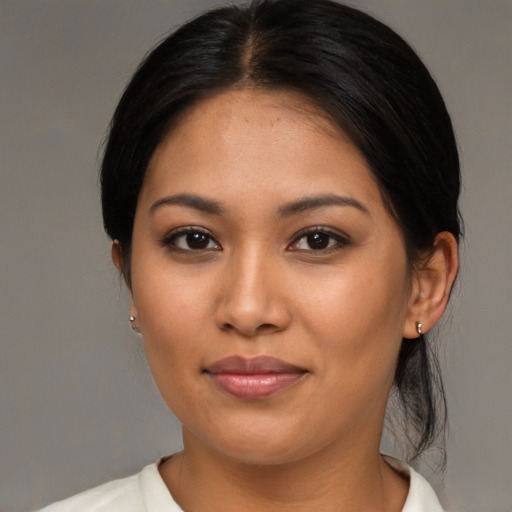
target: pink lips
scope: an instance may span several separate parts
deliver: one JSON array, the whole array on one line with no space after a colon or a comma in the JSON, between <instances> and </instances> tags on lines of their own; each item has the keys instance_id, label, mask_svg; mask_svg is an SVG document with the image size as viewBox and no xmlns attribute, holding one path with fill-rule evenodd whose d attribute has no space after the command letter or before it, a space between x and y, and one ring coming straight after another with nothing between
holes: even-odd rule
<instances>
[{"instance_id":1,"label":"pink lips","mask_svg":"<svg viewBox=\"0 0 512 512\"><path fill-rule=\"evenodd\" d=\"M249 359L238 356L232 356L216 362L206 368L206 373L210 375L213 381L219 388L236 397L251 400L263 399L291 386L297 382L305 375L307 371L273 357L261 356Z\"/></svg>"}]
</instances>

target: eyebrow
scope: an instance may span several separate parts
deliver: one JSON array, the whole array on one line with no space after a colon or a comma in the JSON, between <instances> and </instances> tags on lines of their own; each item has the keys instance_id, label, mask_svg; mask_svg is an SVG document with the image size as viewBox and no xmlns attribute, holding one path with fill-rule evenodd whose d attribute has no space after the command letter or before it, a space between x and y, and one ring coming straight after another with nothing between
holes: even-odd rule
<instances>
[{"instance_id":1,"label":"eyebrow","mask_svg":"<svg viewBox=\"0 0 512 512\"><path fill-rule=\"evenodd\" d=\"M156 201L150 208L150 213L154 213L159 208L166 205L177 205L195 209L209 214L220 215L226 212L225 208L219 203L213 200L192 194L178 194L164 197Z\"/></svg>"},{"instance_id":2,"label":"eyebrow","mask_svg":"<svg viewBox=\"0 0 512 512\"><path fill-rule=\"evenodd\" d=\"M332 194L325 194L309 197L305 197L295 201L284 204L278 210L279 217L288 217L293 215L320 208L332 206L344 206L353 207L369 215L369 210L360 202L354 198ZM150 213L153 213L162 206L173 205L183 206L197 210L208 214L219 215L226 213L225 207L220 203L204 197L193 194L177 194L158 199L150 208Z\"/></svg>"},{"instance_id":3,"label":"eyebrow","mask_svg":"<svg viewBox=\"0 0 512 512\"><path fill-rule=\"evenodd\" d=\"M354 198L332 194L326 194L322 195L307 197L285 204L279 208L278 212L281 217L286 217L312 210L324 207L333 206L344 206L353 207L369 215L371 214L368 209L360 202Z\"/></svg>"}]
</instances>

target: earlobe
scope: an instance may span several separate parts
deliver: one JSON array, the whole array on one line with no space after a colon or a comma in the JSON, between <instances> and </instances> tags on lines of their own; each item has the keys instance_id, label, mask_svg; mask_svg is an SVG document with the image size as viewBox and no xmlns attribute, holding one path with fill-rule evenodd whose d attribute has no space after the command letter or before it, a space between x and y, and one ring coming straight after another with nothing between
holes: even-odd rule
<instances>
[{"instance_id":1,"label":"earlobe","mask_svg":"<svg viewBox=\"0 0 512 512\"><path fill-rule=\"evenodd\" d=\"M425 333L432 328L441 317L446 308L452 287L458 271L458 247L454 236L448 232L440 232L435 239L433 249L426 260L419 267L415 272L408 312L403 334L404 338L413 339L419 337L417 325L421 323L421 332Z\"/></svg>"}]
</instances>

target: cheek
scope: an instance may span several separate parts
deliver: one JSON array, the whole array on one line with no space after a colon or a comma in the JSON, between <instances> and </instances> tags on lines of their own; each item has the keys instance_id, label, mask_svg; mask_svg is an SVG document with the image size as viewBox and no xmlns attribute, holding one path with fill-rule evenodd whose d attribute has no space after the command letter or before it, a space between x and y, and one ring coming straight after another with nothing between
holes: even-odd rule
<instances>
[{"instance_id":1,"label":"cheek","mask_svg":"<svg viewBox=\"0 0 512 512\"><path fill-rule=\"evenodd\" d=\"M154 381L167 405L182 422L187 423L187 418L192 410L199 410L204 407L198 404L202 395L198 383L201 373L201 362L204 356L204 347L199 343L199 339L204 339L201 326L205 323L197 301L192 300L192 294L184 294L174 291L169 293L155 294L151 301L146 301L140 315L146 356Z\"/></svg>"},{"instance_id":2,"label":"cheek","mask_svg":"<svg viewBox=\"0 0 512 512\"><path fill-rule=\"evenodd\" d=\"M377 278L375 272L365 267L366 272L348 273L339 272L328 280L329 284L327 292L321 288L310 296L304 310L308 312L303 317L307 338L316 345L315 364L316 376L329 399L316 401L317 414L330 414L334 411L333 427L342 424L363 427L359 422L364 421L374 414L383 414L394 376L397 358L401 343L406 300L403 275L395 275L384 284L381 278ZM305 345L304 350L311 349Z\"/></svg>"},{"instance_id":3,"label":"cheek","mask_svg":"<svg viewBox=\"0 0 512 512\"><path fill-rule=\"evenodd\" d=\"M335 269L327 270L309 283L303 283L303 288L308 290L307 297L300 306L304 313L301 315L304 326L315 340L323 355L323 361L327 364L332 360L337 360L339 367L343 366L343 371L359 369L362 373L366 373L365 368L373 371L380 361L383 370L390 370L385 366L393 365L402 340L402 333L407 311L408 298L405 260L392 262L392 258L379 259L361 257L346 265Z\"/></svg>"},{"instance_id":4,"label":"cheek","mask_svg":"<svg viewBox=\"0 0 512 512\"><path fill-rule=\"evenodd\" d=\"M208 317L206 296L204 282L181 278L175 271L171 273L164 265L150 265L138 266L142 271L132 276L134 302L142 330L148 361L156 382L166 399L165 389L169 389L183 382L184 368L192 369L199 368L201 359L201 346L199 342L203 337L205 321Z\"/></svg>"}]
</instances>

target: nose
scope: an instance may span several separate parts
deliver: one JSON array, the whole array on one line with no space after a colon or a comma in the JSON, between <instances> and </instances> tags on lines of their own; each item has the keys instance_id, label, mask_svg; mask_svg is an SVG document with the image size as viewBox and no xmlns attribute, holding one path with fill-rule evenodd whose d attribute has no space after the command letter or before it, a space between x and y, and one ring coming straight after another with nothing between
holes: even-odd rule
<instances>
[{"instance_id":1,"label":"nose","mask_svg":"<svg viewBox=\"0 0 512 512\"><path fill-rule=\"evenodd\" d=\"M226 267L223 275L220 296L215 309L214 315L217 326L224 331L233 331L245 337L252 337L263 334L268 334L285 330L289 325L292 317L289 304L286 298L286 285L279 264L257 250L244 252L226 263Z\"/></svg>"}]
</instances>

